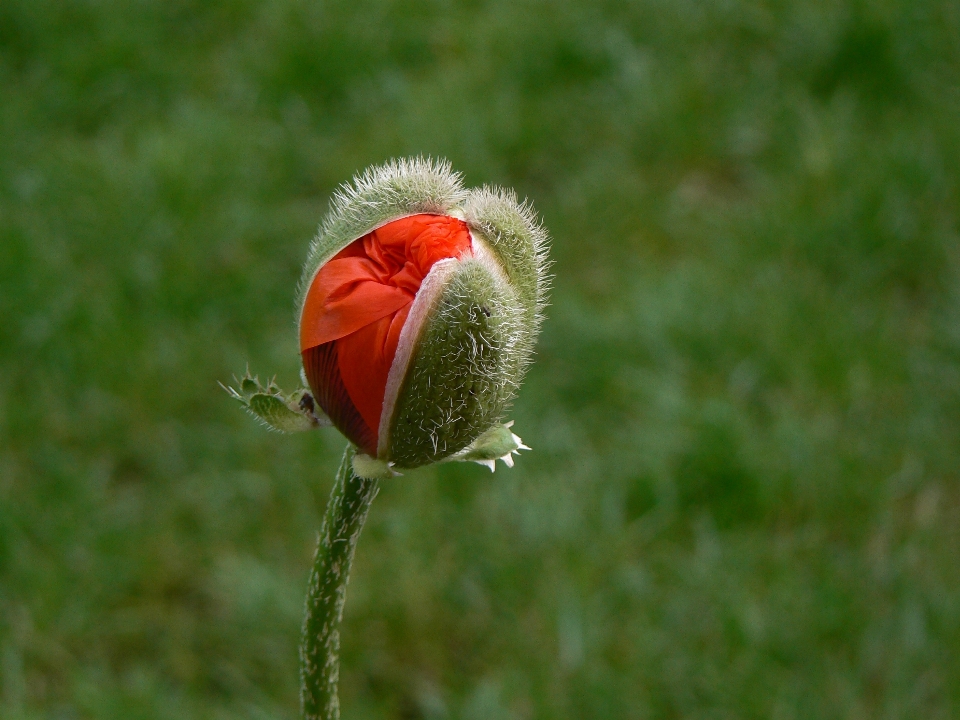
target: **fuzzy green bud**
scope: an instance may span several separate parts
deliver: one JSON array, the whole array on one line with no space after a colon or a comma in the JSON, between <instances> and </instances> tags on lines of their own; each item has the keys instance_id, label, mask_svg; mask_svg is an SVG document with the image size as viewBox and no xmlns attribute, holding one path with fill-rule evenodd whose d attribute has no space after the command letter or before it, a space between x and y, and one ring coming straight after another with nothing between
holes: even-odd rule
<instances>
[{"instance_id":1,"label":"fuzzy green bud","mask_svg":"<svg viewBox=\"0 0 960 720\"><path fill-rule=\"evenodd\" d=\"M369 169L338 191L311 247L300 284L296 308L304 373L315 406L299 424L304 427L328 419L361 449L354 470L371 477L451 459L470 460L490 466L497 457L512 463L512 455L525 446L502 422L530 362L541 322L547 287L547 236L529 203L519 203L513 192L497 188L465 189L448 163L419 159L396 161ZM291 427L299 423L282 411L296 412L294 399L279 394L268 403L257 400Z\"/></svg>"}]
</instances>

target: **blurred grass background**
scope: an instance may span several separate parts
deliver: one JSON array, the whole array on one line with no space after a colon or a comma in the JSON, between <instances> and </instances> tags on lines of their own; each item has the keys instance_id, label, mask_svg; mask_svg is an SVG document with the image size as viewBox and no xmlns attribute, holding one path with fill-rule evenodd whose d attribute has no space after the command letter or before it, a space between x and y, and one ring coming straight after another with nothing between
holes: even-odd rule
<instances>
[{"instance_id":1,"label":"blurred grass background","mask_svg":"<svg viewBox=\"0 0 960 720\"><path fill-rule=\"evenodd\" d=\"M360 545L344 621L344 719L953 718L960 716L960 273L960 7L946 1L534 0L231 0L4 0L0 5L0 717L11 720L296 718L297 643L305 585L319 518L344 441L333 430L287 437L262 432L216 385L246 366L293 387L299 370L291 303L301 261L333 188L369 164L416 153L448 157L471 184L502 183L533 199L554 239L556 287L537 361L514 410L518 431L533 448L511 472L456 465L414 472L383 487Z\"/></svg>"}]
</instances>

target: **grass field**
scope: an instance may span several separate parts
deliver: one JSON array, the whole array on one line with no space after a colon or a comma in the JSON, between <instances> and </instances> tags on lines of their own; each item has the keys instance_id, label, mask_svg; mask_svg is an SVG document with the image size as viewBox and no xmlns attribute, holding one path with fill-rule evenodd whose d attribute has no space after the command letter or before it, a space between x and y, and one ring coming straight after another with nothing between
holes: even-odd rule
<instances>
[{"instance_id":1,"label":"grass field","mask_svg":"<svg viewBox=\"0 0 960 720\"><path fill-rule=\"evenodd\" d=\"M960 12L950 1L712 0L469 0L235 0L4 0L0 5L0 716L6 720L210 720L297 718L297 639L315 532L344 442L332 429L292 437L265 433L216 386L246 366L294 386L298 361L292 303L300 265L333 189L369 164L407 155L447 156L471 184L507 184L534 201L553 237L555 289L537 360L512 414L531 447L512 471L458 465L413 472L384 486L359 546L345 616L342 694L345 720L895 719L960 717Z\"/></svg>"}]
</instances>

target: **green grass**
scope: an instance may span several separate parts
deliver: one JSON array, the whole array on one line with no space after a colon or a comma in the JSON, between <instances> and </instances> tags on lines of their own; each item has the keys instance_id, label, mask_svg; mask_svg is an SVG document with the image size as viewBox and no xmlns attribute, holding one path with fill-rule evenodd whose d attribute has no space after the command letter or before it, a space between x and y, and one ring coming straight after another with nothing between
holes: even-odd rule
<instances>
[{"instance_id":1,"label":"green grass","mask_svg":"<svg viewBox=\"0 0 960 720\"><path fill-rule=\"evenodd\" d=\"M7 0L0 5L0 717L11 720L293 718L297 715L296 644L315 531L344 441L332 430L287 437L263 432L216 386L246 365L292 386L299 368L291 305L301 262L333 188L369 164L412 153L448 157L471 184L503 183L534 200L553 237L555 289L537 360L515 408L516 429L532 448L510 472L454 465L414 472L383 487L360 544L344 622L344 719L955 718L960 711L960 16L951 2L515 1L198 2Z\"/></svg>"}]
</instances>

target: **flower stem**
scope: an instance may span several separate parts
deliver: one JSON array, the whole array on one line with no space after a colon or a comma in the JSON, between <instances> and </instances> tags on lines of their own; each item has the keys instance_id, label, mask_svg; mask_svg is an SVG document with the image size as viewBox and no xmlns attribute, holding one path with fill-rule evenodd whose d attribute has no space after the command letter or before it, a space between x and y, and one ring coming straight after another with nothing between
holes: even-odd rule
<instances>
[{"instance_id":1,"label":"flower stem","mask_svg":"<svg viewBox=\"0 0 960 720\"><path fill-rule=\"evenodd\" d=\"M371 505L379 489L378 480L357 477L353 471L354 445L347 445L326 509L310 578L300 649L301 707L304 720L340 720L338 691L340 636L339 632L350 569L357 541Z\"/></svg>"}]
</instances>

